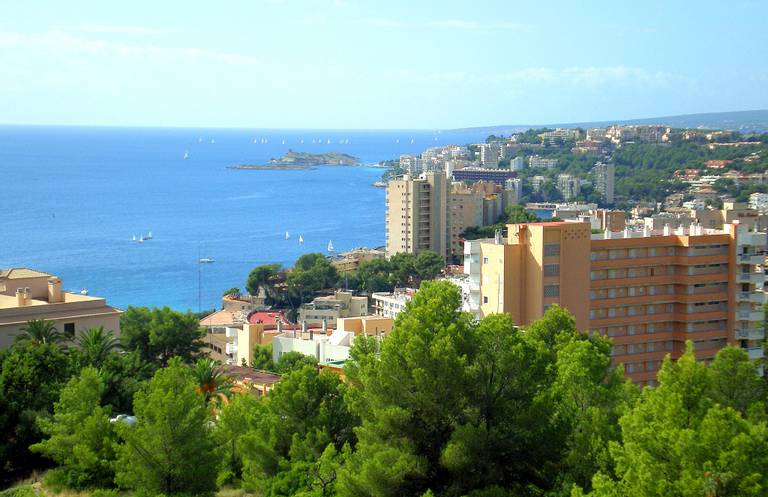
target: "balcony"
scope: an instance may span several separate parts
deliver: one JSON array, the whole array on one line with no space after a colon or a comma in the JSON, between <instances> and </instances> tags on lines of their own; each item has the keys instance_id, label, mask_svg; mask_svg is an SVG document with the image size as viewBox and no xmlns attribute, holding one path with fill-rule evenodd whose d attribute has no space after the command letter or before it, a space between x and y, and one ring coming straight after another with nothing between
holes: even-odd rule
<instances>
[{"instance_id":1,"label":"balcony","mask_svg":"<svg viewBox=\"0 0 768 497\"><path fill-rule=\"evenodd\" d=\"M735 335L737 340L763 340L765 336L765 330L761 327L757 327L755 328L748 328L736 329Z\"/></svg>"},{"instance_id":2,"label":"balcony","mask_svg":"<svg viewBox=\"0 0 768 497\"><path fill-rule=\"evenodd\" d=\"M762 272L750 272L746 273L737 273L737 282L744 284L754 284L762 286L765 282L765 274Z\"/></svg>"},{"instance_id":3,"label":"balcony","mask_svg":"<svg viewBox=\"0 0 768 497\"><path fill-rule=\"evenodd\" d=\"M229 355L236 354L237 352L237 343L226 343L226 354Z\"/></svg>"},{"instance_id":4,"label":"balcony","mask_svg":"<svg viewBox=\"0 0 768 497\"><path fill-rule=\"evenodd\" d=\"M748 348L747 351L749 359L752 360L762 359L764 356L764 352L762 347L754 347L752 348Z\"/></svg>"},{"instance_id":5,"label":"balcony","mask_svg":"<svg viewBox=\"0 0 768 497\"><path fill-rule=\"evenodd\" d=\"M756 311L737 311L736 316L736 321L763 322L765 317L764 311L760 310Z\"/></svg>"},{"instance_id":6,"label":"balcony","mask_svg":"<svg viewBox=\"0 0 768 497\"><path fill-rule=\"evenodd\" d=\"M230 327L226 327L225 332L226 339L227 338L237 338L237 331L239 331L235 328Z\"/></svg>"},{"instance_id":7,"label":"balcony","mask_svg":"<svg viewBox=\"0 0 768 497\"><path fill-rule=\"evenodd\" d=\"M768 240L768 236L766 233L750 232L745 233L739 233L737 238L738 242L738 245L762 246L766 246Z\"/></svg>"},{"instance_id":8,"label":"balcony","mask_svg":"<svg viewBox=\"0 0 768 497\"><path fill-rule=\"evenodd\" d=\"M752 253L750 254L741 254L737 255L737 259L738 263L743 264L756 265L760 265L765 263L765 253Z\"/></svg>"},{"instance_id":9,"label":"balcony","mask_svg":"<svg viewBox=\"0 0 768 497\"><path fill-rule=\"evenodd\" d=\"M765 294L762 292L738 292L736 296L737 302L744 303L751 303L761 305L765 303Z\"/></svg>"}]
</instances>

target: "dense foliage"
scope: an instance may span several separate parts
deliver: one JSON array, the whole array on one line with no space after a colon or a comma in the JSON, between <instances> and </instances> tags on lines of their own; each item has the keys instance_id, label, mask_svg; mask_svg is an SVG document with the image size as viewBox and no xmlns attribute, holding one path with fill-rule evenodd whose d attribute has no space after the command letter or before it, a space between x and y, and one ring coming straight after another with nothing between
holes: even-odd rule
<instances>
[{"instance_id":1,"label":"dense foliage","mask_svg":"<svg viewBox=\"0 0 768 497\"><path fill-rule=\"evenodd\" d=\"M640 390L626 380L621 367L611 367L611 340L579 332L570 313L553 305L543 318L524 328L515 327L508 315L491 315L477 322L460 310L460 292L448 282L424 282L386 338L357 337L342 379L337 373L318 369L313 359L287 354L274 366L268 348L258 349L259 365L283 371L283 378L265 398L233 388L217 363L205 358L195 360L194 334L181 333L189 341L181 358L150 354L152 363L142 367L141 346L128 353L95 345L95 351L62 350L55 344L22 340L0 356L0 421L7 436L2 443L3 467L8 472L56 466L48 478L67 488L127 490L134 495L211 495L219 486L237 487L261 496L490 497L757 496L768 493L768 423L766 384L743 350L726 346L710 364L695 361L692 345L676 363L667 359L658 375L659 387ZM111 420L110 415L122 412L128 391L130 411L137 417ZM93 329L87 343L108 343L108 333ZM129 384L122 374L137 377Z\"/></svg>"}]
</instances>

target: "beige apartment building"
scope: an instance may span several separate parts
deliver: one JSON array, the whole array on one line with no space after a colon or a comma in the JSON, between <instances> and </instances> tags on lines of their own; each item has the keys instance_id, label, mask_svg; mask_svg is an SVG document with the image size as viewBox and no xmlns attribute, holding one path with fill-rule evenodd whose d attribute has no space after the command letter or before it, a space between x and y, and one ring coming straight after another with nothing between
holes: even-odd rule
<instances>
[{"instance_id":1,"label":"beige apartment building","mask_svg":"<svg viewBox=\"0 0 768 497\"><path fill-rule=\"evenodd\" d=\"M311 302L302 304L299 310L299 322L311 325L319 325L323 323L335 323L338 318L356 317L368 315L368 298L365 296L355 296L351 292L343 291L336 291L333 295L318 297Z\"/></svg>"},{"instance_id":2,"label":"beige apartment building","mask_svg":"<svg viewBox=\"0 0 768 497\"><path fill-rule=\"evenodd\" d=\"M0 348L6 348L12 345L15 337L29 321L42 319L52 321L55 325L58 331L72 338L83 331L93 327L102 326L119 336L120 330L119 318L122 311L107 305L106 300L102 298L63 291L61 279L50 274L26 268L15 268L11 269L0 269Z\"/></svg>"},{"instance_id":3,"label":"beige apartment building","mask_svg":"<svg viewBox=\"0 0 768 497\"><path fill-rule=\"evenodd\" d=\"M666 354L676 358L682 354L687 340L694 341L699 359L709 360L727 343L739 345L754 359L763 358L764 318L762 306L765 301L763 264L765 259L766 235L735 223L726 225L723 230L705 229L698 225L673 231L629 230L592 234L588 222L552 222L509 225L508 238L467 243L465 268L478 292L481 314L510 313L517 324L526 325L541 317L550 305L557 304L567 309L574 315L578 328L611 337L614 343L613 362L624 364L627 375L638 384L652 384Z\"/></svg>"},{"instance_id":4,"label":"beige apartment building","mask_svg":"<svg viewBox=\"0 0 768 497\"><path fill-rule=\"evenodd\" d=\"M362 263L380 259L384 259L386 255L384 250L361 247L342 253L331 259L331 263L340 273L356 271Z\"/></svg>"},{"instance_id":5,"label":"beige apartment building","mask_svg":"<svg viewBox=\"0 0 768 497\"><path fill-rule=\"evenodd\" d=\"M489 225L495 223L508 205L516 202L520 196L520 180L506 181L506 189L493 182L479 181L471 185L460 182L451 182L443 172L427 172L417 178L407 175L399 179L390 181L387 186L386 217L386 257L401 253L418 253L429 249L447 258L463 255L461 234L469 227Z\"/></svg>"}]
</instances>

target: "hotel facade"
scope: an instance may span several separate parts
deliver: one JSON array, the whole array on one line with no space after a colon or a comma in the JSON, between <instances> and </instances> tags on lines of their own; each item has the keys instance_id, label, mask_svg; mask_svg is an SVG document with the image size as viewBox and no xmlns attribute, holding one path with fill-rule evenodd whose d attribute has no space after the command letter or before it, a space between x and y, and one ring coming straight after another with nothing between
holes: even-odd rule
<instances>
[{"instance_id":1,"label":"hotel facade","mask_svg":"<svg viewBox=\"0 0 768 497\"><path fill-rule=\"evenodd\" d=\"M509 225L507 238L467 242L465 246L465 272L469 274L474 295L468 296L479 304L481 316L497 313L510 313L516 324L526 325L541 317L550 305L557 304L573 313L578 328L610 337L614 342L613 362L624 364L627 375L638 384L652 384L666 354L676 358L683 354L687 339L694 342L698 359L709 360L728 343L743 347L752 359L763 358L764 316L762 306L765 301L763 264L765 259L766 234L752 231L738 223L725 225L723 230L705 229L696 225L689 228L593 233L588 222L553 222Z\"/></svg>"}]
</instances>

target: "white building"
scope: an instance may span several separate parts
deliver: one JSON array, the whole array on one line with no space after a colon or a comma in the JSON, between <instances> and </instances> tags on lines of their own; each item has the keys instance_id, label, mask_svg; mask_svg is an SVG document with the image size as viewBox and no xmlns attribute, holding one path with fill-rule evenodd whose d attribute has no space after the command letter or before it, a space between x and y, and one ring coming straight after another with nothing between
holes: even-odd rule
<instances>
[{"instance_id":1,"label":"white building","mask_svg":"<svg viewBox=\"0 0 768 497\"><path fill-rule=\"evenodd\" d=\"M572 200L580 194L580 180L574 176L569 174L560 174L557 178L557 189L562 195L564 200L568 201Z\"/></svg>"},{"instance_id":2,"label":"white building","mask_svg":"<svg viewBox=\"0 0 768 497\"><path fill-rule=\"evenodd\" d=\"M529 157L529 168L535 168L554 169L557 165L558 159L545 158L538 155L533 155Z\"/></svg>"},{"instance_id":3,"label":"white building","mask_svg":"<svg viewBox=\"0 0 768 497\"><path fill-rule=\"evenodd\" d=\"M337 330L330 334L326 334L319 331L311 330L302 331L294 330L277 336L272 340L273 360L276 364L286 352L298 352L306 356L315 357L320 364L330 362L342 362L348 359L351 347L354 341L355 334L347 331Z\"/></svg>"},{"instance_id":4,"label":"white building","mask_svg":"<svg viewBox=\"0 0 768 497\"><path fill-rule=\"evenodd\" d=\"M754 209L763 214L768 213L768 193L761 193L757 192L753 193L749 196L749 204L750 208Z\"/></svg>"},{"instance_id":5,"label":"white building","mask_svg":"<svg viewBox=\"0 0 768 497\"><path fill-rule=\"evenodd\" d=\"M608 204L614 204L615 168L613 163L607 163L597 162L593 170L595 177L595 190L600 193L604 201Z\"/></svg>"},{"instance_id":6,"label":"white building","mask_svg":"<svg viewBox=\"0 0 768 497\"><path fill-rule=\"evenodd\" d=\"M525 168L524 160L524 157L522 156L518 156L510 160L510 169L514 171L519 171Z\"/></svg>"},{"instance_id":7,"label":"white building","mask_svg":"<svg viewBox=\"0 0 768 497\"><path fill-rule=\"evenodd\" d=\"M497 169L498 167L500 152L500 144L493 142L492 143L482 144L480 146L480 160L483 168Z\"/></svg>"},{"instance_id":8,"label":"white building","mask_svg":"<svg viewBox=\"0 0 768 497\"><path fill-rule=\"evenodd\" d=\"M404 309L417 290L409 288L398 288L393 292L375 292L371 294L372 307L375 315L394 318Z\"/></svg>"}]
</instances>

